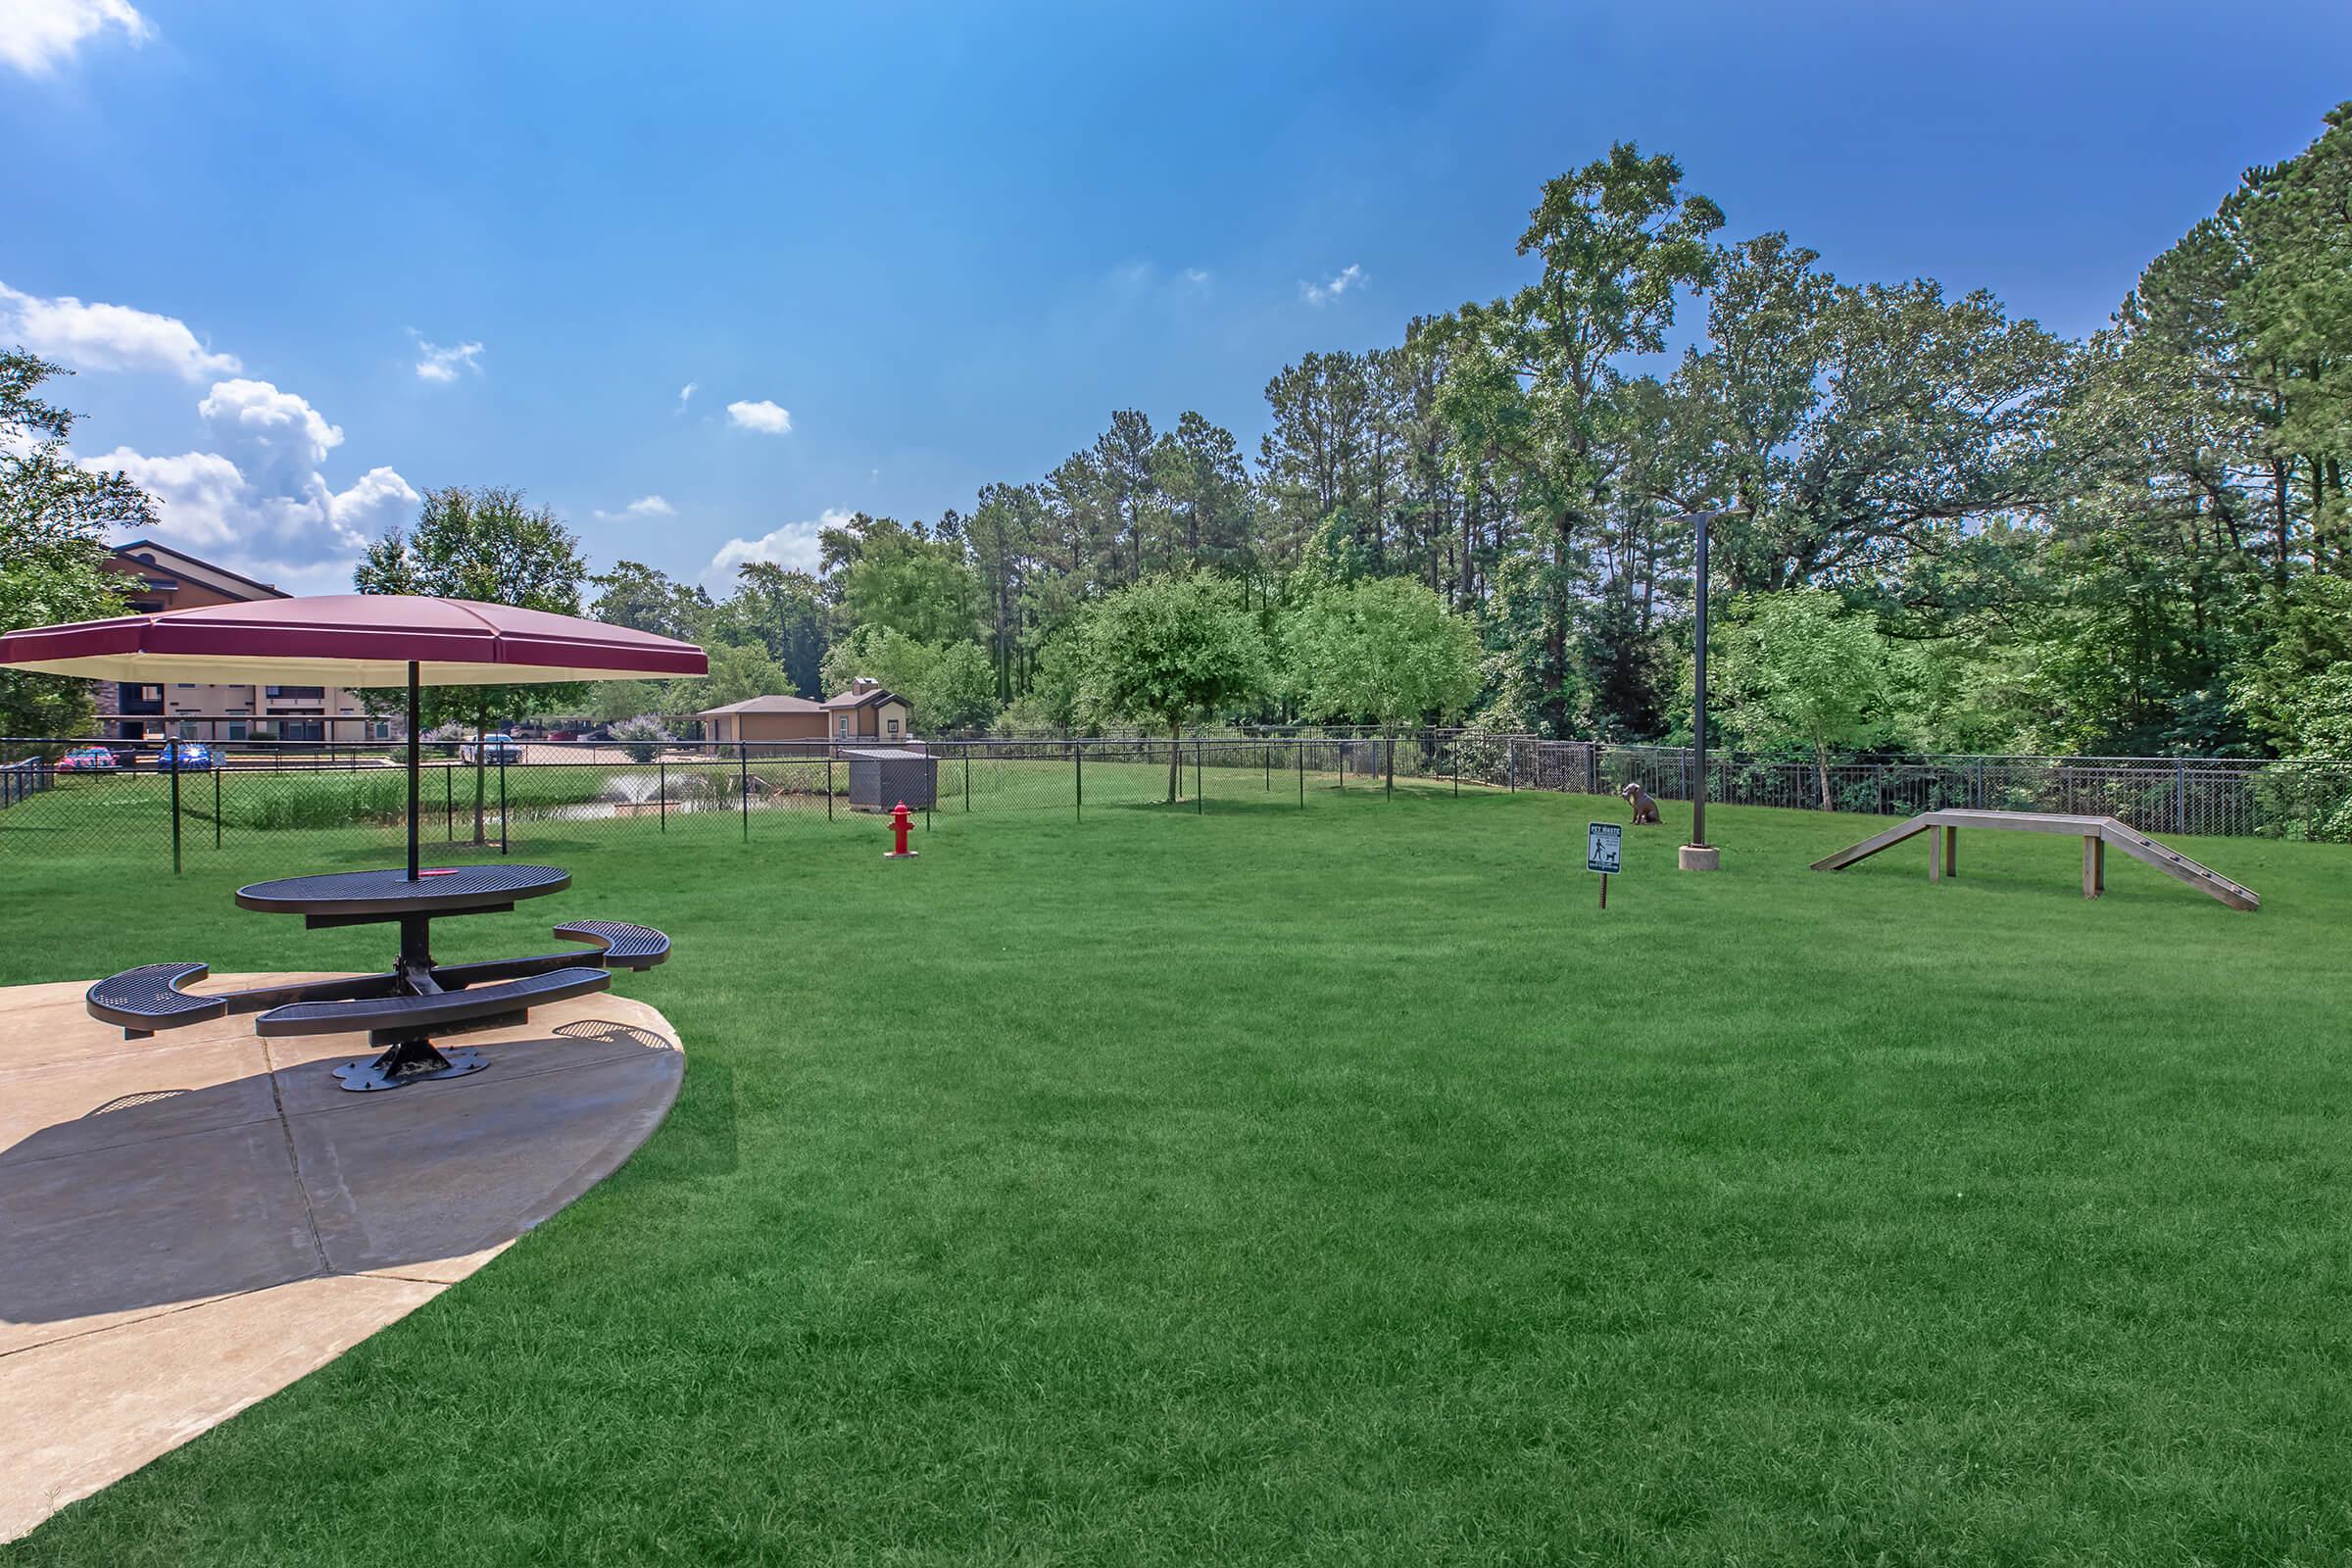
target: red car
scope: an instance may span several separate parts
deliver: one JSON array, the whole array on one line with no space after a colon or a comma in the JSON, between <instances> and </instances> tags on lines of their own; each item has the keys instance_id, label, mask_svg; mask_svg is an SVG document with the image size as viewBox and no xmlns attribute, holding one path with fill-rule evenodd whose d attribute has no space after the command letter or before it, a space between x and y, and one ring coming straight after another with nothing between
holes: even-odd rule
<instances>
[{"instance_id":1,"label":"red car","mask_svg":"<svg viewBox=\"0 0 2352 1568\"><path fill-rule=\"evenodd\" d=\"M57 771L75 772L108 772L120 770L120 760L112 751L104 747L91 746L73 749L65 754L55 765Z\"/></svg>"}]
</instances>

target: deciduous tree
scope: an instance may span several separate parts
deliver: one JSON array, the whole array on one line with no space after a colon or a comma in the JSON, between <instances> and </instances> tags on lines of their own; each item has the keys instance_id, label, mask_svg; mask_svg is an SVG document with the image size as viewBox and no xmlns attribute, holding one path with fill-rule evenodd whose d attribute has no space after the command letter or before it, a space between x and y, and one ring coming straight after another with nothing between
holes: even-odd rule
<instances>
[{"instance_id":1,"label":"deciduous tree","mask_svg":"<svg viewBox=\"0 0 2352 1568\"><path fill-rule=\"evenodd\" d=\"M1172 739L1167 802L1180 797L1180 762L1176 745L1186 720L1255 701L1268 689L1270 660L1256 621L1237 605L1231 585L1206 572L1149 578L1108 597L1088 616L1085 628L1085 702L1100 718L1146 718L1167 729Z\"/></svg>"},{"instance_id":2,"label":"deciduous tree","mask_svg":"<svg viewBox=\"0 0 2352 1568\"><path fill-rule=\"evenodd\" d=\"M108 531L144 531L155 522L150 497L122 473L95 471L74 462L67 446L75 416L37 395L42 381L67 371L21 349L0 354L0 631L102 617L122 612L116 577L104 569ZM68 737L85 733L93 713L87 681L11 670L0 670L0 734Z\"/></svg>"}]
</instances>

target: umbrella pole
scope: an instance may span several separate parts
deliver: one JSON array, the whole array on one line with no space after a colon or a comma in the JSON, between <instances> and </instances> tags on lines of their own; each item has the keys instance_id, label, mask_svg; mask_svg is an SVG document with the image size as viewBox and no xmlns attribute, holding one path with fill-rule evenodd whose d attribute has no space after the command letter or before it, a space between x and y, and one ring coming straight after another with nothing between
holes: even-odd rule
<instances>
[{"instance_id":1,"label":"umbrella pole","mask_svg":"<svg viewBox=\"0 0 2352 1568\"><path fill-rule=\"evenodd\" d=\"M407 829L407 879L412 882L419 881L420 746L419 726L420 722L419 662L412 660L408 664L408 684L406 704L408 797Z\"/></svg>"}]
</instances>

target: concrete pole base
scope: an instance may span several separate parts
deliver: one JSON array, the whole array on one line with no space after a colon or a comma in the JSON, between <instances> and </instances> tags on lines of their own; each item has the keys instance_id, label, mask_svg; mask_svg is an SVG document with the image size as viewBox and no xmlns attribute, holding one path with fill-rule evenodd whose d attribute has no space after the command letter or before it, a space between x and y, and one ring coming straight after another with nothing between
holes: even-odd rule
<instances>
[{"instance_id":1,"label":"concrete pole base","mask_svg":"<svg viewBox=\"0 0 2352 1568\"><path fill-rule=\"evenodd\" d=\"M1687 871L1711 871L1720 869L1720 851L1717 847L1686 844L1680 847L1678 853L1678 862L1680 869Z\"/></svg>"}]
</instances>

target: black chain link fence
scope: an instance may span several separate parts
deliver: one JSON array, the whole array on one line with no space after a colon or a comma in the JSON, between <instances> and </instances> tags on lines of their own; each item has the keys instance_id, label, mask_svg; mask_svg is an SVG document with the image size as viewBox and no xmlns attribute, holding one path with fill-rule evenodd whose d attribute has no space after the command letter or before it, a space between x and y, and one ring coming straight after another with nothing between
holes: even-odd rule
<instances>
[{"instance_id":1,"label":"black chain link fence","mask_svg":"<svg viewBox=\"0 0 2352 1568\"><path fill-rule=\"evenodd\" d=\"M1199 735L950 739L906 742L915 772L896 774L896 792L930 813L1068 812L1143 808L1303 809L1324 799L1369 792L1454 795L1531 790L1606 795L1633 781L1663 801L1689 801L1696 778L1688 750L1554 741L1471 731L1210 731ZM398 856L408 818L402 749L154 743L102 747L88 741L0 740L0 855L184 866L223 855L241 869L344 850ZM811 740L725 746L527 742L475 757L436 743L425 760L418 806L425 852L461 858L621 835L725 835L749 842L817 824L871 823L897 800L853 797L858 754L883 744ZM2145 832L2352 840L2352 763L2179 759L1921 757L1817 764L1730 754L1708 759L1708 800L1718 804L1823 809L1886 815L1948 806L2113 815Z\"/></svg>"}]
</instances>

